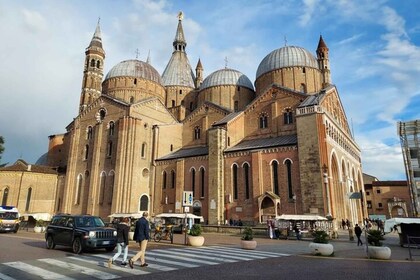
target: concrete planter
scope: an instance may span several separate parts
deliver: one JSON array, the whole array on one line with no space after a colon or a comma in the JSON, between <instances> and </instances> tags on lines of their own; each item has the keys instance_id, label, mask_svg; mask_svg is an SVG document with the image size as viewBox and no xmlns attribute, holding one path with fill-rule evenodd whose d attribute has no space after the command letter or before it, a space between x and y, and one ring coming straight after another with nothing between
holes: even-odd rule
<instances>
[{"instance_id":1,"label":"concrete planter","mask_svg":"<svg viewBox=\"0 0 420 280\"><path fill-rule=\"evenodd\" d=\"M369 246L368 249L368 254L369 258L378 259L382 259L386 260L391 258L391 250L389 247L385 247Z\"/></svg>"},{"instance_id":2,"label":"concrete planter","mask_svg":"<svg viewBox=\"0 0 420 280\"><path fill-rule=\"evenodd\" d=\"M44 228L39 226L35 226L34 228L34 232L37 233L42 233L44 230Z\"/></svg>"},{"instance_id":3,"label":"concrete planter","mask_svg":"<svg viewBox=\"0 0 420 280\"><path fill-rule=\"evenodd\" d=\"M334 250L333 246L332 244L314 243L313 242L309 244L309 248L311 249L312 254L316 255L329 256L333 254Z\"/></svg>"},{"instance_id":4,"label":"concrete planter","mask_svg":"<svg viewBox=\"0 0 420 280\"><path fill-rule=\"evenodd\" d=\"M129 234L129 240L134 240L134 232L129 232L128 236Z\"/></svg>"},{"instance_id":5,"label":"concrete planter","mask_svg":"<svg viewBox=\"0 0 420 280\"><path fill-rule=\"evenodd\" d=\"M244 249L248 250L252 250L256 249L257 245L257 242L254 240L241 240L241 248Z\"/></svg>"},{"instance_id":6,"label":"concrete planter","mask_svg":"<svg viewBox=\"0 0 420 280\"><path fill-rule=\"evenodd\" d=\"M188 235L187 240L188 240L188 244L192 246L197 247L203 246L204 242L205 241L203 236L194 236Z\"/></svg>"}]
</instances>

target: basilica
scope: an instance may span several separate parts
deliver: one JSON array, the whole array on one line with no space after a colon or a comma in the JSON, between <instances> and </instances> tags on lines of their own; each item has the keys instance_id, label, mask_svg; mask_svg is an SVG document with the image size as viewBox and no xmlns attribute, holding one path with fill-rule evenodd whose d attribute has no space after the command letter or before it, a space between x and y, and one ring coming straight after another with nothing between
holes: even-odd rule
<instances>
[{"instance_id":1,"label":"basilica","mask_svg":"<svg viewBox=\"0 0 420 280\"><path fill-rule=\"evenodd\" d=\"M147 210L152 217L160 213L182 213L186 211L203 216L206 224L219 225L231 219L254 225L282 214L296 214L319 215L338 221L348 219L355 223L362 221L365 211L360 200L352 199L352 195L363 193L361 152L352 134L337 88L331 80L329 49L321 35L314 53L298 46L285 46L269 52L258 66L254 83L238 70L225 67L204 77L205 59L196 61L194 70L187 56L187 42L180 13L173 43L173 50L165 70L160 74L149 61L135 59L122 61L104 73L106 45L102 41L99 22L86 50L78 115L66 125L65 132L49 136L49 151L35 164L29 164L22 160L0 169L0 197L2 204L16 205L22 213L66 213L99 215L105 219L116 213L141 213ZM192 192L192 200L187 210L182 196L185 191Z\"/></svg>"}]
</instances>

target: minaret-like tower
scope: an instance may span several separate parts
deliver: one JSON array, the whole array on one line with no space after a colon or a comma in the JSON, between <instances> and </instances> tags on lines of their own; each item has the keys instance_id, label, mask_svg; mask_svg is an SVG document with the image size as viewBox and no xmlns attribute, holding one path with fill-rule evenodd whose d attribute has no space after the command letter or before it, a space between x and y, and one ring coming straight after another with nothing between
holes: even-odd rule
<instances>
[{"instance_id":1,"label":"minaret-like tower","mask_svg":"<svg viewBox=\"0 0 420 280\"><path fill-rule=\"evenodd\" d=\"M195 71L196 69L196 79L195 84L196 82L196 88L199 88L203 81L203 69L202 64L200 59L199 58Z\"/></svg>"},{"instance_id":2,"label":"minaret-like tower","mask_svg":"<svg viewBox=\"0 0 420 280\"><path fill-rule=\"evenodd\" d=\"M85 52L84 74L83 76L82 87L79 112L84 111L86 107L90 104L101 95L101 85L103 77L104 62L105 56L105 52L102 46L101 32L100 28L99 21L98 22L95 32L91 41Z\"/></svg>"},{"instance_id":3,"label":"minaret-like tower","mask_svg":"<svg viewBox=\"0 0 420 280\"><path fill-rule=\"evenodd\" d=\"M321 34L319 41L318 46L316 51L319 67L321 70L323 77L323 88L331 84L331 78L329 60L329 50L323 39Z\"/></svg>"}]
</instances>

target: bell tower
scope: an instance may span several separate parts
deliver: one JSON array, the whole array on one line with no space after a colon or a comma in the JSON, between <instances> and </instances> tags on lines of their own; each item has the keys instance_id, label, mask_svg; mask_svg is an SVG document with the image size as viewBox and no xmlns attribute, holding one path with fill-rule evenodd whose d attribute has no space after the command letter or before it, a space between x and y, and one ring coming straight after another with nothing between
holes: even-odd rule
<instances>
[{"instance_id":1,"label":"bell tower","mask_svg":"<svg viewBox=\"0 0 420 280\"><path fill-rule=\"evenodd\" d=\"M196 88L199 88L203 81L203 69L202 64L200 59L199 58L195 71L196 69L196 79L195 84L196 82Z\"/></svg>"},{"instance_id":2,"label":"bell tower","mask_svg":"<svg viewBox=\"0 0 420 280\"><path fill-rule=\"evenodd\" d=\"M82 87L79 112L84 111L89 104L90 104L101 95L101 85L103 77L104 62L105 56L105 52L102 46L101 32L100 27L100 21L98 20L95 32L91 41L85 52L84 72L83 76Z\"/></svg>"},{"instance_id":3,"label":"bell tower","mask_svg":"<svg viewBox=\"0 0 420 280\"><path fill-rule=\"evenodd\" d=\"M329 63L329 50L322 37L322 35L320 35L318 46L316 51L319 67L323 76L323 82L322 84L323 88L331 84L330 64Z\"/></svg>"}]
</instances>

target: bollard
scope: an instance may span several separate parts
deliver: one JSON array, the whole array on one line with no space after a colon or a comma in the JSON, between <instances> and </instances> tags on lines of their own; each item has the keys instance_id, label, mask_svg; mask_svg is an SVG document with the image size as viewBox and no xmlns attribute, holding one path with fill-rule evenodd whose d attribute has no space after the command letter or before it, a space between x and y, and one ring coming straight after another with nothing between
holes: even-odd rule
<instances>
[{"instance_id":1,"label":"bollard","mask_svg":"<svg viewBox=\"0 0 420 280\"><path fill-rule=\"evenodd\" d=\"M353 229L351 228L349 228L348 232L349 230L349 239L350 241L354 241Z\"/></svg>"}]
</instances>

